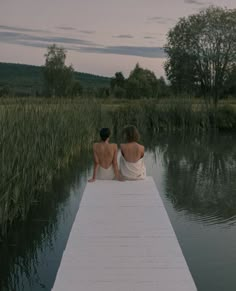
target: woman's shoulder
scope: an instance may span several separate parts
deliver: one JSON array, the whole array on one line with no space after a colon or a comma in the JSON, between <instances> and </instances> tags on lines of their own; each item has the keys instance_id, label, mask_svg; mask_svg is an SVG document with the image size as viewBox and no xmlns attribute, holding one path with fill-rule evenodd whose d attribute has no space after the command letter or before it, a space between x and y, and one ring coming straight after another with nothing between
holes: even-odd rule
<instances>
[{"instance_id":1,"label":"woman's shoulder","mask_svg":"<svg viewBox=\"0 0 236 291\"><path fill-rule=\"evenodd\" d=\"M145 147L143 145L139 144L140 149L143 151L145 150Z\"/></svg>"},{"instance_id":2,"label":"woman's shoulder","mask_svg":"<svg viewBox=\"0 0 236 291\"><path fill-rule=\"evenodd\" d=\"M111 143L110 145L114 148L118 148L117 144L115 143Z\"/></svg>"},{"instance_id":3,"label":"woman's shoulder","mask_svg":"<svg viewBox=\"0 0 236 291\"><path fill-rule=\"evenodd\" d=\"M138 144L140 148L144 148L144 145L140 144Z\"/></svg>"},{"instance_id":4,"label":"woman's shoulder","mask_svg":"<svg viewBox=\"0 0 236 291\"><path fill-rule=\"evenodd\" d=\"M119 145L121 150L126 148L127 146L127 144L123 143Z\"/></svg>"},{"instance_id":5,"label":"woman's shoulder","mask_svg":"<svg viewBox=\"0 0 236 291\"><path fill-rule=\"evenodd\" d=\"M144 147L142 144L137 143L136 145L137 145L139 151L143 153L144 153L145 148Z\"/></svg>"}]
</instances>

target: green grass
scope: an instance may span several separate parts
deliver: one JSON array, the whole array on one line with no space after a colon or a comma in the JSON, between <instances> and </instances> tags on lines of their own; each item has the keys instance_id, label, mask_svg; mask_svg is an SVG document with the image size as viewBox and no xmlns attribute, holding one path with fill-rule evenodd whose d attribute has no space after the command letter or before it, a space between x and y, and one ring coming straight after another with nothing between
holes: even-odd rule
<instances>
[{"instance_id":1,"label":"green grass","mask_svg":"<svg viewBox=\"0 0 236 291\"><path fill-rule=\"evenodd\" d=\"M32 203L36 200L41 200L40 194L51 184L52 179L60 169L67 166L71 159L80 155L81 150L86 147L90 147L96 133L96 127L99 117L98 105L92 102L81 104L66 100L55 103L34 104L33 102L22 102L8 105L0 106L0 153L1 157L0 168L0 224L2 228L13 221L16 217L25 218Z\"/></svg>"},{"instance_id":2,"label":"green grass","mask_svg":"<svg viewBox=\"0 0 236 291\"><path fill-rule=\"evenodd\" d=\"M111 127L115 143L120 140L120 134L123 127L128 124L135 124L141 132L141 136L150 137L162 131L167 132L173 132L178 131L182 133L205 133L213 130L236 130L236 111L230 102L221 102L217 111L212 107L207 108L202 101L189 99L169 99L151 100L147 99L130 101L126 100L62 99L48 99L42 98L10 99L0 99L0 195L0 225L2 229L9 225L17 218L25 219L33 202L42 200L42 193L50 187L53 177L62 169L66 167L75 157L79 157L82 150L86 148L91 150L91 145L98 136L98 128L103 127Z\"/></svg>"},{"instance_id":3,"label":"green grass","mask_svg":"<svg viewBox=\"0 0 236 291\"><path fill-rule=\"evenodd\" d=\"M110 107L106 105L102 107L104 111L112 111L111 116L111 123L114 126L115 132L119 132L122 127L127 124L135 124L141 131L158 132L162 131L169 132L179 131L184 133L188 132L201 133L207 132L213 130L236 130L236 111L232 105L222 103L216 110L213 106L206 107L204 103L200 103L192 102L192 100L184 100L172 99L172 102L164 102L154 103L149 101L131 104Z\"/></svg>"}]
</instances>

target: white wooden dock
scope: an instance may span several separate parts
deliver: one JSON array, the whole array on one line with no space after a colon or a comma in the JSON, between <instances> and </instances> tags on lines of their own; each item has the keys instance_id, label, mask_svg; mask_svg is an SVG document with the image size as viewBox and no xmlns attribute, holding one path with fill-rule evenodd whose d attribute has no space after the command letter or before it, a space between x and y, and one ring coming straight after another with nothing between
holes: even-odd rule
<instances>
[{"instance_id":1,"label":"white wooden dock","mask_svg":"<svg viewBox=\"0 0 236 291\"><path fill-rule=\"evenodd\" d=\"M93 183L88 183L85 189L78 213L76 217L63 255L54 286L52 291L182 291L190 291L197 290L191 275L162 201L152 177L148 176L146 180L121 182L115 181L97 181Z\"/></svg>"}]
</instances>

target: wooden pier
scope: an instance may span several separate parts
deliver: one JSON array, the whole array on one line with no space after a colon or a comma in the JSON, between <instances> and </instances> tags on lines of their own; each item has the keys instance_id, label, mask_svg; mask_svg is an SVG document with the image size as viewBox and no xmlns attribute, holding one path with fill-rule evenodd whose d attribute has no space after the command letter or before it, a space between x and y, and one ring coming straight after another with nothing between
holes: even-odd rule
<instances>
[{"instance_id":1,"label":"wooden pier","mask_svg":"<svg viewBox=\"0 0 236 291\"><path fill-rule=\"evenodd\" d=\"M178 291L190 291L197 290L173 229L162 201L152 177L148 176L146 180L121 182L115 181L98 181L87 184L82 199L79 210L75 219L61 262L54 285L53 291Z\"/></svg>"}]
</instances>

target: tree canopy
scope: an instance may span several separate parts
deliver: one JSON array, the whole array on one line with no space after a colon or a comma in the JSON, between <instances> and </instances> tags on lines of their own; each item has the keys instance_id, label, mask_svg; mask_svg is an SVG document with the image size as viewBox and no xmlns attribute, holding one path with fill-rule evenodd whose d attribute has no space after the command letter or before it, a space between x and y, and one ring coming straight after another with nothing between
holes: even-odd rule
<instances>
[{"instance_id":1,"label":"tree canopy","mask_svg":"<svg viewBox=\"0 0 236 291\"><path fill-rule=\"evenodd\" d=\"M205 96L211 96L216 106L219 98L224 91L225 85L229 75L236 63L236 9L230 9L211 6L207 9L203 10L196 14L180 19L176 25L168 32L167 41L165 48L167 55L167 61L165 64L165 69L167 77L171 83L176 93L186 92L188 93L192 91L201 93Z\"/></svg>"},{"instance_id":2,"label":"tree canopy","mask_svg":"<svg viewBox=\"0 0 236 291\"><path fill-rule=\"evenodd\" d=\"M47 93L51 96L58 96L60 97L67 96L71 93L70 91L72 87L73 83L73 76L74 70L71 64L70 66L65 66L66 55L66 51L63 47L58 47L55 43L54 45L49 46L45 55L46 60L45 61L45 65L43 70Z\"/></svg>"},{"instance_id":3,"label":"tree canopy","mask_svg":"<svg viewBox=\"0 0 236 291\"><path fill-rule=\"evenodd\" d=\"M127 81L128 81L127 88L127 95L131 97L131 98L144 97L150 98L157 97L157 79L154 73L148 69L144 69L139 66L139 64L136 64L135 68L131 71Z\"/></svg>"},{"instance_id":4,"label":"tree canopy","mask_svg":"<svg viewBox=\"0 0 236 291\"><path fill-rule=\"evenodd\" d=\"M111 90L114 96L120 98L126 97L131 99L138 98L153 98L166 96L168 90L164 78L157 79L154 73L148 69L144 69L137 63L134 69L130 72L129 76L126 80L121 72L117 72L111 80Z\"/></svg>"}]
</instances>

